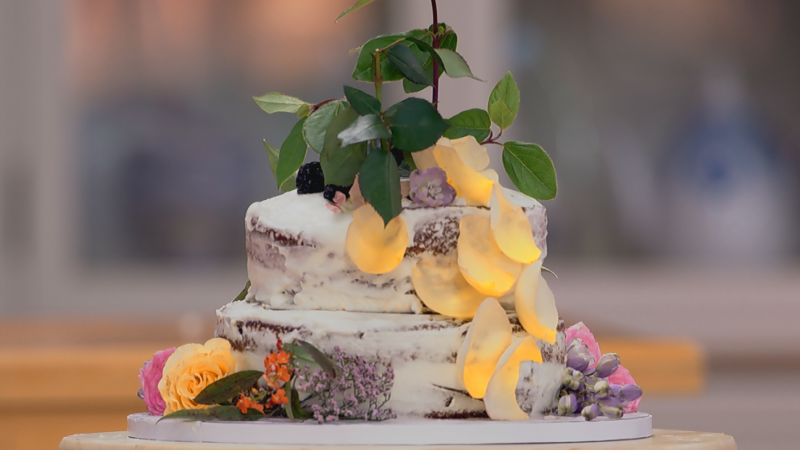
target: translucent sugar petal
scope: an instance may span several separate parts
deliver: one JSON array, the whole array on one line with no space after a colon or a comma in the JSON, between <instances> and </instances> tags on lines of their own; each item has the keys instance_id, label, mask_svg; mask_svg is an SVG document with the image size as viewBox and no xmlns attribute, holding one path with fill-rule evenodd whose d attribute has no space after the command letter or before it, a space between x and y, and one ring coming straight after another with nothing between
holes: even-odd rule
<instances>
[{"instance_id":1,"label":"translucent sugar petal","mask_svg":"<svg viewBox=\"0 0 800 450\"><path fill-rule=\"evenodd\" d=\"M435 167L439 167L433 154L433 147L420 151L411 153L413 159L416 166L418 170L426 170Z\"/></svg>"},{"instance_id":2,"label":"translucent sugar petal","mask_svg":"<svg viewBox=\"0 0 800 450\"><path fill-rule=\"evenodd\" d=\"M456 151L463 162L474 171L479 172L487 168L490 162L490 158L486 148L480 145L473 136L466 136L461 138L451 140L451 145Z\"/></svg>"},{"instance_id":3,"label":"translucent sugar petal","mask_svg":"<svg viewBox=\"0 0 800 450\"><path fill-rule=\"evenodd\" d=\"M491 227L494 238L499 247L507 256L516 261L527 264L534 262L540 257L541 252L535 242L530 222L520 206L508 200L500 184L496 183L493 188L490 205L491 211Z\"/></svg>"},{"instance_id":4,"label":"translucent sugar petal","mask_svg":"<svg viewBox=\"0 0 800 450\"><path fill-rule=\"evenodd\" d=\"M469 284L482 293L496 298L501 296L512 288L521 270L521 264L506 256L491 237L490 219L475 215L463 216L460 222L460 234L457 245L458 257L458 264L462 274Z\"/></svg>"},{"instance_id":5,"label":"translucent sugar petal","mask_svg":"<svg viewBox=\"0 0 800 450\"><path fill-rule=\"evenodd\" d=\"M412 283L417 295L424 304L434 311L440 314L461 319L468 319L473 317L486 296L473 288L463 277L456 262L456 257L454 253L452 256L441 256L428 258L418 261L412 270Z\"/></svg>"},{"instance_id":6,"label":"translucent sugar petal","mask_svg":"<svg viewBox=\"0 0 800 450\"><path fill-rule=\"evenodd\" d=\"M348 228L345 245L347 253L351 259L359 269L367 273L378 274L390 272L402 261L409 239L406 223L402 217L398 216L393 219L384 227L383 220L371 205L366 204L353 211L353 220Z\"/></svg>"},{"instance_id":7,"label":"translucent sugar petal","mask_svg":"<svg viewBox=\"0 0 800 450\"><path fill-rule=\"evenodd\" d=\"M518 280L515 291L515 308L521 324L529 334L551 344L555 344L558 315L554 296L547 283L541 274L542 261L537 261L524 269Z\"/></svg>"},{"instance_id":8,"label":"translucent sugar petal","mask_svg":"<svg viewBox=\"0 0 800 450\"><path fill-rule=\"evenodd\" d=\"M529 336L515 343L504 352L499 361L496 369L490 379L484 398L485 407L490 418L494 420L528 420L528 415L518 405L516 397L516 388L518 383L520 364L524 361L532 361L542 363L541 353L533 338Z\"/></svg>"},{"instance_id":9,"label":"translucent sugar petal","mask_svg":"<svg viewBox=\"0 0 800 450\"><path fill-rule=\"evenodd\" d=\"M512 328L504 309L494 298L487 298L480 305L457 355L457 370L465 388L473 398L480 399L484 396L490 379L496 368L499 360L505 350L512 344Z\"/></svg>"},{"instance_id":10,"label":"translucent sugar petal","mask_svg":"<svg viewBox=\"0 0 800 450\"><path fill-rule=\"evenodd\" d=\"M437 163L447 173L448 181L454 188L458 197L464 198L468 205L488 206L491 198L491 188L495 182L472 168L462 160L457 151L453 148L445 145L438 144L433 148L433 153Z\"/></svg>"}]
</instances>

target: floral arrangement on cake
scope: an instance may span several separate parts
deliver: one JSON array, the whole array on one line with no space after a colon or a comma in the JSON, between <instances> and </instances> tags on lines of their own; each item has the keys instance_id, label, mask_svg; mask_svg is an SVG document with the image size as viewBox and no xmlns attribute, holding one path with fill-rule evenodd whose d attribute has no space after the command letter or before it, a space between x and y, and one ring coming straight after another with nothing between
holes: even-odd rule
<instances>
[{"instance_id":1,"label":"floral arrangement on cake","mask_svg":"<svg viewBox=\"0 0 800 450\"><path fill-rule=\"evenodd\" d=\"M518 387L523 363L543 364L542 348L560 348L563 359L547 392L547 413L570 416L619 418L637 410L642 392L615 354L602 355L592 333L581 323L565 330L557 312L554 296L543 276L542 258L525 211L499 183L498 174L491 168L487 145L501 146L504 169L520 192L537 200L553 199L557 192L556 174L549 156L536 144L497 141L516 119L521 95L510 72L495 85L485 109L469 109L446 119L437 112L440 76L476 78L458 51L456 31L438 20L436 1L432 0L433 23L429 28L376 37L359 48L353 80L372 83L374 93L344 85L344 97L313 103L275 92L254 99L266 113L294 113L299 119L279 149L263 142L279 189L300 194L322 194L331 213L353 214L345 239L346 255L360 271L370 274L388 274L402 262L409 244L409 232L402 213L404 209L470 206L490 210L490 214L465 214L459 218L456 252L418 259L410 273L415 296L432 312L470 323L455 359L456 373L464 395L483 401L489 418L499 420L527 420L530 414L520 407ZM141 370L142 396L151 414L195 420L253 420L267 416L324 422L342 419L386 420L395 416L387 406L393 384L393 368L336 349L328 355L305 341L281 342L279 336L276 348L264 359L264 371L238 370L228 340L215 338L203 345L191 344L158 352ZM410 97L384 109L382 97L383 83L401 81L406 94L432 88L432 100ZM304 163L309 148L319 154L319 162ZM374 1L361 0L338 18ZM247 298L250 281L235 300ZM512 323L507 307L512 305L517 323Z\"/></svg>"},{"instance_id":2,"label":"floral arrangement on cake","mask_svg":"<svg viewBox=\"0 0 800 450\"><path fill-rule=\"evenodd\" d=\"M276 349L266 356L263 371L253 370L236 371L236 363L229 341L219 338L214 338L203 344L190 344L157 352L151 361L146 362L140 372L139 379L142 386L138 394L152 415L195 420L255 420L265 417L287 417L294 420L314 419L321 423L343 419L384 420L395 417L391 409L386 407L393 383L393 368L366 361L360 357L348 355L337 349L330 358L308 342L282 343L279 339Z\"/></svg>"}]
</instances>

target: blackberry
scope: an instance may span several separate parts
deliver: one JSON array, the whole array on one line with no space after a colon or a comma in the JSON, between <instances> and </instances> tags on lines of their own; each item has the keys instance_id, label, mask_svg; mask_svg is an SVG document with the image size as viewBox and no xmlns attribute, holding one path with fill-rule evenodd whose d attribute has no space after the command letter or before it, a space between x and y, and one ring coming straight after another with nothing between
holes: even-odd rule
<instances>
[{"instance_id":1,"label":"blackberry","mask_svg":"<svg viewBox=\"0 0 800 450\"><path fill-rule=\"evenodd\" d=\"M349 200L350 196L349 192L352 186L353 185L344 186L329 184L324 187L323 196L327 200L332 203L334 197L337 192L341 192L345 194L346 198Z\"/></svg>"},{"instance_id":2,"label":"blackberry","mask_svg":"<svg viewBox=\"0 0 800 450\"><path fill-rule=\"evenodd\" d=\"M312 162L302 165L297 173L296 182L297 190L299 194L309 194L322 192L325 188L323 171L319 162Z\"/></svg>"}]
</instances>

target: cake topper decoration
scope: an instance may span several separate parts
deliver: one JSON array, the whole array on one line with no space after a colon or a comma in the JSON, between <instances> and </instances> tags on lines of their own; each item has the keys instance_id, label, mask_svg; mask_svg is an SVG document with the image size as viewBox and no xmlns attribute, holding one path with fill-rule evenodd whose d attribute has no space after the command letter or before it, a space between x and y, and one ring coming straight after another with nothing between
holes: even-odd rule
<instances>
[{"instance_id":1,"label":"cake topper decoration","mask_svg":"<svg viewBox=\"0 0 800 450\"><path fill-rule=\"evenodd\" d=\"M376 37L359 47L352 79L373 84L373 93L350 86L344 86L344 97L311 103L275 91L253 99L267 113L283 112L296 114L299 120L279 149L264 142L278 187L286 192L292 190L309 148L319 155L325 185L352 186L360 173L358 183L364 198L387 224L403 210L401 180L413 171L439 167L445 171L458 196L467 199L468 204L488 206L492 184L497 183L497 174L487 173L488 159L478 168L463 159L466 155L451 150L458 140L469 137L460 143L480 148L490 144L502 147L502 163L509 178L522 193L540 200L553 199L557 192L556 174L551 159L539 145L521 142L499 142L503 132L512 125L519 111L520 92L510 71L497 83L489 97L486 108L467 109L445 120L438 111L440 77L445 74L452 78L467 77L482 81L473 74L467 62L457 51L458 37L454 29L439 20L436 0L431 0L433 23L427 28ZM383 83L402 81L404 92L411 94L431 88L431 101L413 96L385 108L382 95ZM361 0L341 14L337 20L368 4L373 0Z\"/></svg>"}]
</instances>

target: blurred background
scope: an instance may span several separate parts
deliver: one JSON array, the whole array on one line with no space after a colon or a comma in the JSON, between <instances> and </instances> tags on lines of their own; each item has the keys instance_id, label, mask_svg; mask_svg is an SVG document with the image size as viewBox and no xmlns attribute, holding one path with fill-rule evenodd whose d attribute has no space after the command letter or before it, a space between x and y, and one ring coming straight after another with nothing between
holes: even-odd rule
<instances>
[{"instance_id":1,"label":"blurred background","mask_svg":"<svg viewBox=\"0 0 800 450\"><path fill-rule=\"evenodd\" d=\"M11 449L57 445L25 433L41 412L31 399L44 398L58 435L124 428L124 414L144 408L134 399L136 367L161 345L203 340L213 335L214 310L235 297L246 280L243 216L250 203L278 194L261 141L279 146L296 120L292 115L266 115L251 98L275 90L314 103L341 95L356 60L348 52L375 35L429 26L431 5L426 0L380 0L334 24L334 18L354 0L3 0L0 4L0 392L1 431ZM511 69L522 93L520 114L505 138L542 144L558 169L559 197L549 203L548 266L560 276L551 284L567 322L581 321L625 350L666 387L646 390L642 409L653 414L655 427L724 432L735 436L741 448L797 448L789 417L800 412L800 326L800 103L800 3L792 0L563 0L439 0L440 18L459 33L459 50L483 82L442 77L441 111L446 118L467 108L486 107L489 91ZM69 422L64 413L79 404L86 420ZM387 87L388 104L403 98L399 84ZM82 372L60 376L52 373L82 364ZM106 375L84 388L86 373Z\"/></svg>"}]
</instances>

